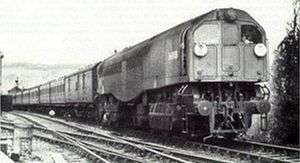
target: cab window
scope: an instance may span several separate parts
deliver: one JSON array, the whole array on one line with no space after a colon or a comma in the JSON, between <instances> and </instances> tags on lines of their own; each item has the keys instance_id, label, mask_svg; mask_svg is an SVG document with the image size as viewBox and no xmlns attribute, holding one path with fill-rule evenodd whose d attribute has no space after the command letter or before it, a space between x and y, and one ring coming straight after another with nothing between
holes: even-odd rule
<instances>
[{"instance_id":1,"label":"cab window","mask_svg":"<svg viewBox=\"0 0 300 163\"><path fill-rule=\"evenodd\" d=\"M238 26L235 24L224 24L222 25L223 29L223 33L222 31L223 37L223 44L226 45L234 45L238 44L239 40L239 35Z\"/></svg>"},{"instance_id":2,"label":"cab window","mask_svg":"<svg viewBox=\"0 0 300 163\"><path fill-rule=\"evenodd\" d=\"M220 32L219 25L217 24L204 24L200 26L195 30L194 35L194 40L195 42L199 42L209 44L219 44L220 40Z\"/></svg>"},{"instance_id":3,"label":"cab window","mask_svg":"<svg viewBox=\"0 0 300 163\"><path fill-rule=\"evenodd\" d=\"M252 25L242 25L241 28L241 41L247 44L254 43L254 44L261 43L262 43L262 36L260 32L257 28L258 27L256 27Z\"/></svg>"}]
</instances>

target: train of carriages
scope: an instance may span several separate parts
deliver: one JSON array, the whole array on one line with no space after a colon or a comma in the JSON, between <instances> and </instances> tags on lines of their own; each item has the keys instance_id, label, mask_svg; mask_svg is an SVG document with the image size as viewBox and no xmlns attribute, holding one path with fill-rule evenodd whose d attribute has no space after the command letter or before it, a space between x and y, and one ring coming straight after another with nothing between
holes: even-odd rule
<instances>
[{"instance_id":1,"label":"train of carriages","mask_svg":"<svg viewBox=\"0 0 300 163\"><path fill-rule=\"evenodd\" d=\"M110 57L89 67L74 73L40 85L20 91L13 95L13 103L15 108L36 111L48 112L52 110L57 114L69 114L73 116L94 119L103 125L120 126L157 130L164 132L169 132L201 137L220 136L232 137L245 132L250 127L253 114L260 114L265 118L270 109L268 89L256 83L268 81L268 71L267 38L264 30L246 11L230 8L214 10L178 25L136 45L126 48Z\"/></svg>"}]
</instances>

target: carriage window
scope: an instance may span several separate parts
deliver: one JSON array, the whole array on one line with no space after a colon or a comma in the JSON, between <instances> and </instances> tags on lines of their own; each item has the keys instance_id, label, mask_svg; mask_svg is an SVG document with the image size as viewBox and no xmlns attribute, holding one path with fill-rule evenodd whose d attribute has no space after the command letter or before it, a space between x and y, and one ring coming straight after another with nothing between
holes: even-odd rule
<instances>
[{"instance_id":1,"label":"carriage window","mask_svg":"<svg viewBox=\"0 0 300 163\"><path fill-rule=\"evenodd\" d=\"M254 44L261 43L262 43L262 36L260 32L257 28L258 27L256 27L252 25L242 25L241 28L241 41L247 44L254 43Z\"/></svg>"},{"instance_id":2,"label":"carriage window","mask_svg":"<svg viewBox=\"0 0 300 163\"><path fill-rule=\"evenodd\" d=\"M79 75L77 75L77 79L75 87L76 87L75 90L78 90L79 88Z\"/></svg>"},{"instance_id":3,"label":"carriage window","mask_svg":"<svg viewBox=\"0 0 300 163\"><path fill-rule=\"evenodd\" d=\"M82 89L85 89L85 76L87 75L83 74L82 77Z\"/></svg>"},{"instance_id":4,"label":"carriage window","mask_svg":"<svg viewBox=\"0 0 300 163\"><path fill-rule=\"evenodd\" d=\"M70 79L68 79L68 92L70 92Z\"/></svg>"},{"instance_id":5,"label":"carriage window","mask_svg":"<svg viewBox=\"0 0 300 163\"><path fill-rule=\"evenodd\" d=\"M223 44L228 45L233 45L238 44L239 41L238 28L236 24L223 24L223 32L222 30L223 38Z\"/></svg>"},{"instance_id":6,"label":"carriage window","mask_svg":"<svg viewBox=\"0 0 300 163\"><path fill-rule=\"evenodd\" d=\"M199 42L209 44L218 44L220 39L220 32L219 25L215 24L203 24L205 25L201 25L198 29L195 30L194 35L194 40L195 42Z\"/></svg>"}]
</instances>

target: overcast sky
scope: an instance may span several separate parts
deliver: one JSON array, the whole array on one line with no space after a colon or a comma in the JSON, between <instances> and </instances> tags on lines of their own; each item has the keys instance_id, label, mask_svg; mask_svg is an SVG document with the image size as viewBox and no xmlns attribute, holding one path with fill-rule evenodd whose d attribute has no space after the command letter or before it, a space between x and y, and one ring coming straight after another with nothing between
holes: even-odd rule
<instances>
[{"instance_id":1,"label":"overcast sky","mask_svg":"<svg viewBox=\"0 0 300 163\"><path fill-rule=\"evenodd\" d=\"M111 55L114 49L120 50L127 46L133 45L167 29L187 20L205 13L216 8L232 7L244 10L254 17L265 29L269 38L271 53L286 34L286 23L292 19L292 0L230 0L154 0L46 0L0 0L0 49L5 56L4 63L23 62L49 64L87 64L96 62L102 60Z\"/></svg>"}]
</instances>

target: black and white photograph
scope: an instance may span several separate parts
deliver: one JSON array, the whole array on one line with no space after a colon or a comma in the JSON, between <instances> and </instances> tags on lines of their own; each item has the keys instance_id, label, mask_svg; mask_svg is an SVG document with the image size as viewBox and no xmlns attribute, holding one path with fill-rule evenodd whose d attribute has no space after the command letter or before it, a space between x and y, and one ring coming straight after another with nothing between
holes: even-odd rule
<instances>
[{"instance_id":1,"label":"black and white photograph","mask_svg":"<svg viewBox=\"0 0 300 163\"><path fill-rule=\"evenodd\" d=\"M299 76L300 0L266 0L262 1L238 0L71 0L0 0L0 163L7 163L300 163L299 126Z\"/></svg>"}]
</instances>

